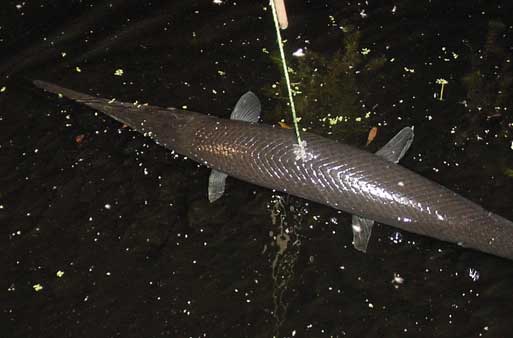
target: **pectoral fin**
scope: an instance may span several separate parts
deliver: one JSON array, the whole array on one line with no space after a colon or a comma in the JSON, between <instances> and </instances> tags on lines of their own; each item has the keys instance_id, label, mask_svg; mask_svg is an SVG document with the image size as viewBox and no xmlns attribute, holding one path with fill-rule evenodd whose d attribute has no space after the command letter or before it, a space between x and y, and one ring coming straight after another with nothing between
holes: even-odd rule
<instances>
[{"instance_id":1,"label":"pectoral fin","mask_svg":"<svg viewBox=\"0 0 513 338\"><path fill-rule=\"evenodd\" d=\"M228 175L222 172L216 170L212 170L209 177L208 192L208 198L211 204L222 196L225 190L225 182Z\"/></svg>"},{"instance_id":2,"label":"pectoral fin","mask_svg":"<svg viewBox=\"0 0 513 338\"><path fill-rule=\"evenodd\" d=\"M414 137L413 127L405 127L397 134L384 146L375 154L393 163L398 163L405 154L411 145ZM353 245L358 251L366 252L372 231L372 228L374 224L374 220L368 219L353 215L352 218L353 240Z\"/></svg>"},{"instance_id":3,"label":"pectoral fin","mask_svg":"<svg viewBox=\"0 0 513 338\"><path fill-rule=\"evenodd\" d=\"M414 137L414 131L413 127L405 127L397 134L386 144L380 149L375 154L389 161L394 163L398 163L405 154L411 145L413 141Z\"/></svg>"},{"instance_id":4,"label":"pectoral fin","mask_svg":"<svg viewBox=\"0 0 513 338\"><path fill-rule=\"evenodd\" d=\"M234 108L229 119L249 122L258 122L261 110L261 105L257 96L249 90L248 92L241 96ZM228 175L222 172L216 170L212 170L209 178L208 191L208 198L211 203L222 197L225 190L225 182Z\"/></svg>"}]
</instances>

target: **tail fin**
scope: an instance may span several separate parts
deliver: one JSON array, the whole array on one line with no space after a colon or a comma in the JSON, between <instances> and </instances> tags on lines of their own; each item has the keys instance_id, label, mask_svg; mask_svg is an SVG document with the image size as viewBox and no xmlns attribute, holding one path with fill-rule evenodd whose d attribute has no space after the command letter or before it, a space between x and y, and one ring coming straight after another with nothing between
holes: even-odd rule
<instances>
[{"instance_id":1,"label":"tail fin","mask_svg":"<svg viewBox=\"0 0 513 338\"><path fill-rule=\"evenodd\" d=\"M178 151L176 141L177 134L189 120L193 119L196 115L206 117L201 114L190 112L172 108L164 108L143 104L119 102L114 99L110 100L85 94L50 83L38 80L34 80L34 85L46 91L60 95L97 110L130 127L136 131L155 140L159 144L171 149Z\"/></svg>"},{"instance_id":2,"label":"tail fin","mask_svg":"<svg viewBox=\"0 0 513 338\"><path fill-rule=\"evenodd\" d=\"M82 93L47 82L38 80L33 80L34 85L48 92L56 94L67 98L90 107L106 114L116 120L127 125L136 130L142 133L146 132L144 125L145 121L153 116L158 114L158 112L163 110L162 108L152 106L145 104L129 103L97 97Z\"/></svg>"}]
</instances>

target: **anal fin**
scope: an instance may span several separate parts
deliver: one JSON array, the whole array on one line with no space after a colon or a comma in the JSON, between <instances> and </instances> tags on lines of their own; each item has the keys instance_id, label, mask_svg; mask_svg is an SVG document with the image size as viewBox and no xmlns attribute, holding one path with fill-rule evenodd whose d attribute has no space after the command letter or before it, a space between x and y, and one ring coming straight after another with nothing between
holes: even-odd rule
<instances>
[{"instance_id":1,"label":"anal fin","mask_svg":"<svg viewBox=\"0 0 513 338\"><path fill-rule=\"evenodd\" d=\"M209 177L208 192L208 198L211 204L222 196L225 190L225 182L228 175L222 172L216 170L212 170Z\"/></svg>"}]
</instances>

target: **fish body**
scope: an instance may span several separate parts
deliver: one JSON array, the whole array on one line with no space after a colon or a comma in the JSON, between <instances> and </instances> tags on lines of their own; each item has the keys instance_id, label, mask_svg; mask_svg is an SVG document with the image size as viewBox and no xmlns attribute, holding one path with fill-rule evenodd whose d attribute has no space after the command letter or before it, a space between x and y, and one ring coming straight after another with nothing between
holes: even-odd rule
<instances>
[{"instance_id":1,"label":"fish body","mask_svg":"<svg viewBox=\"0 0 513 338\"><path fill-rule=\"evenodd\" d=\"M231 176L264 187L281 191L329 206L352 214L366 226L366 221L376 221L409 231L502 257L513 259L513 222L490 212L462 196L395 163L389 159L307 132L301 134L305 144L303 156L298 156L297 142L293 130L234 119L227 120L184 110L119 102L96 97L40 81L34 81L35 85L50 92L57 93L102 112L155 140L159 144L177 152L211 168L221 175L211 175L211 183ZM355 236L361 230L354 226ZM246 113L242 106L242 116Z\"/></svg>"}]
</instances>

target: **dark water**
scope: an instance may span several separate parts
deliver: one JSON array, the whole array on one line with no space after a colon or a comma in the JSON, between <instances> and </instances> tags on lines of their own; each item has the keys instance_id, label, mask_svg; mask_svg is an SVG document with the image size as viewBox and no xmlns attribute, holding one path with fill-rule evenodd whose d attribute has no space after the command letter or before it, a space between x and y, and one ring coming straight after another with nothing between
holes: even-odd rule
<instances>
[{"instance_id":1,"label":"dark water","mask_svg":"<svg viewBox=\"0 0 513 338\"><path fill-rule=\"evenodd\" d=\"M115 1L8 1L0 12L0 87L6 87L0 94L0 336L5 337L428 337L508 337L513 335L513 262L383 226L376 227L367 255L351 248L350 216L329 208L229 179L226 196L211 206L206 199L208 169L173 155L144 137L83 106L45 94L31 85L30 80L41 79L100 96L190 109L227 118L237 98L249 88L261 96L264 122L291 121L285 108L272 19L266 1ZM513 37L512 5L507 1L396 1L343 2L334 1L288 1L290 27L284 34L294 82L303 93L297 97L303 127L363 148L370 127L379 126L378 138L367 148L374 152L405 125L415 125L416 139L402 164L507 218L513 219ZM348 118L331 126L324 118L329 114ZM439 78L447 80L443 100L439 101ZM302 59L290 55L300 47L306 52Z\"/></svg>"}]
</instances>

